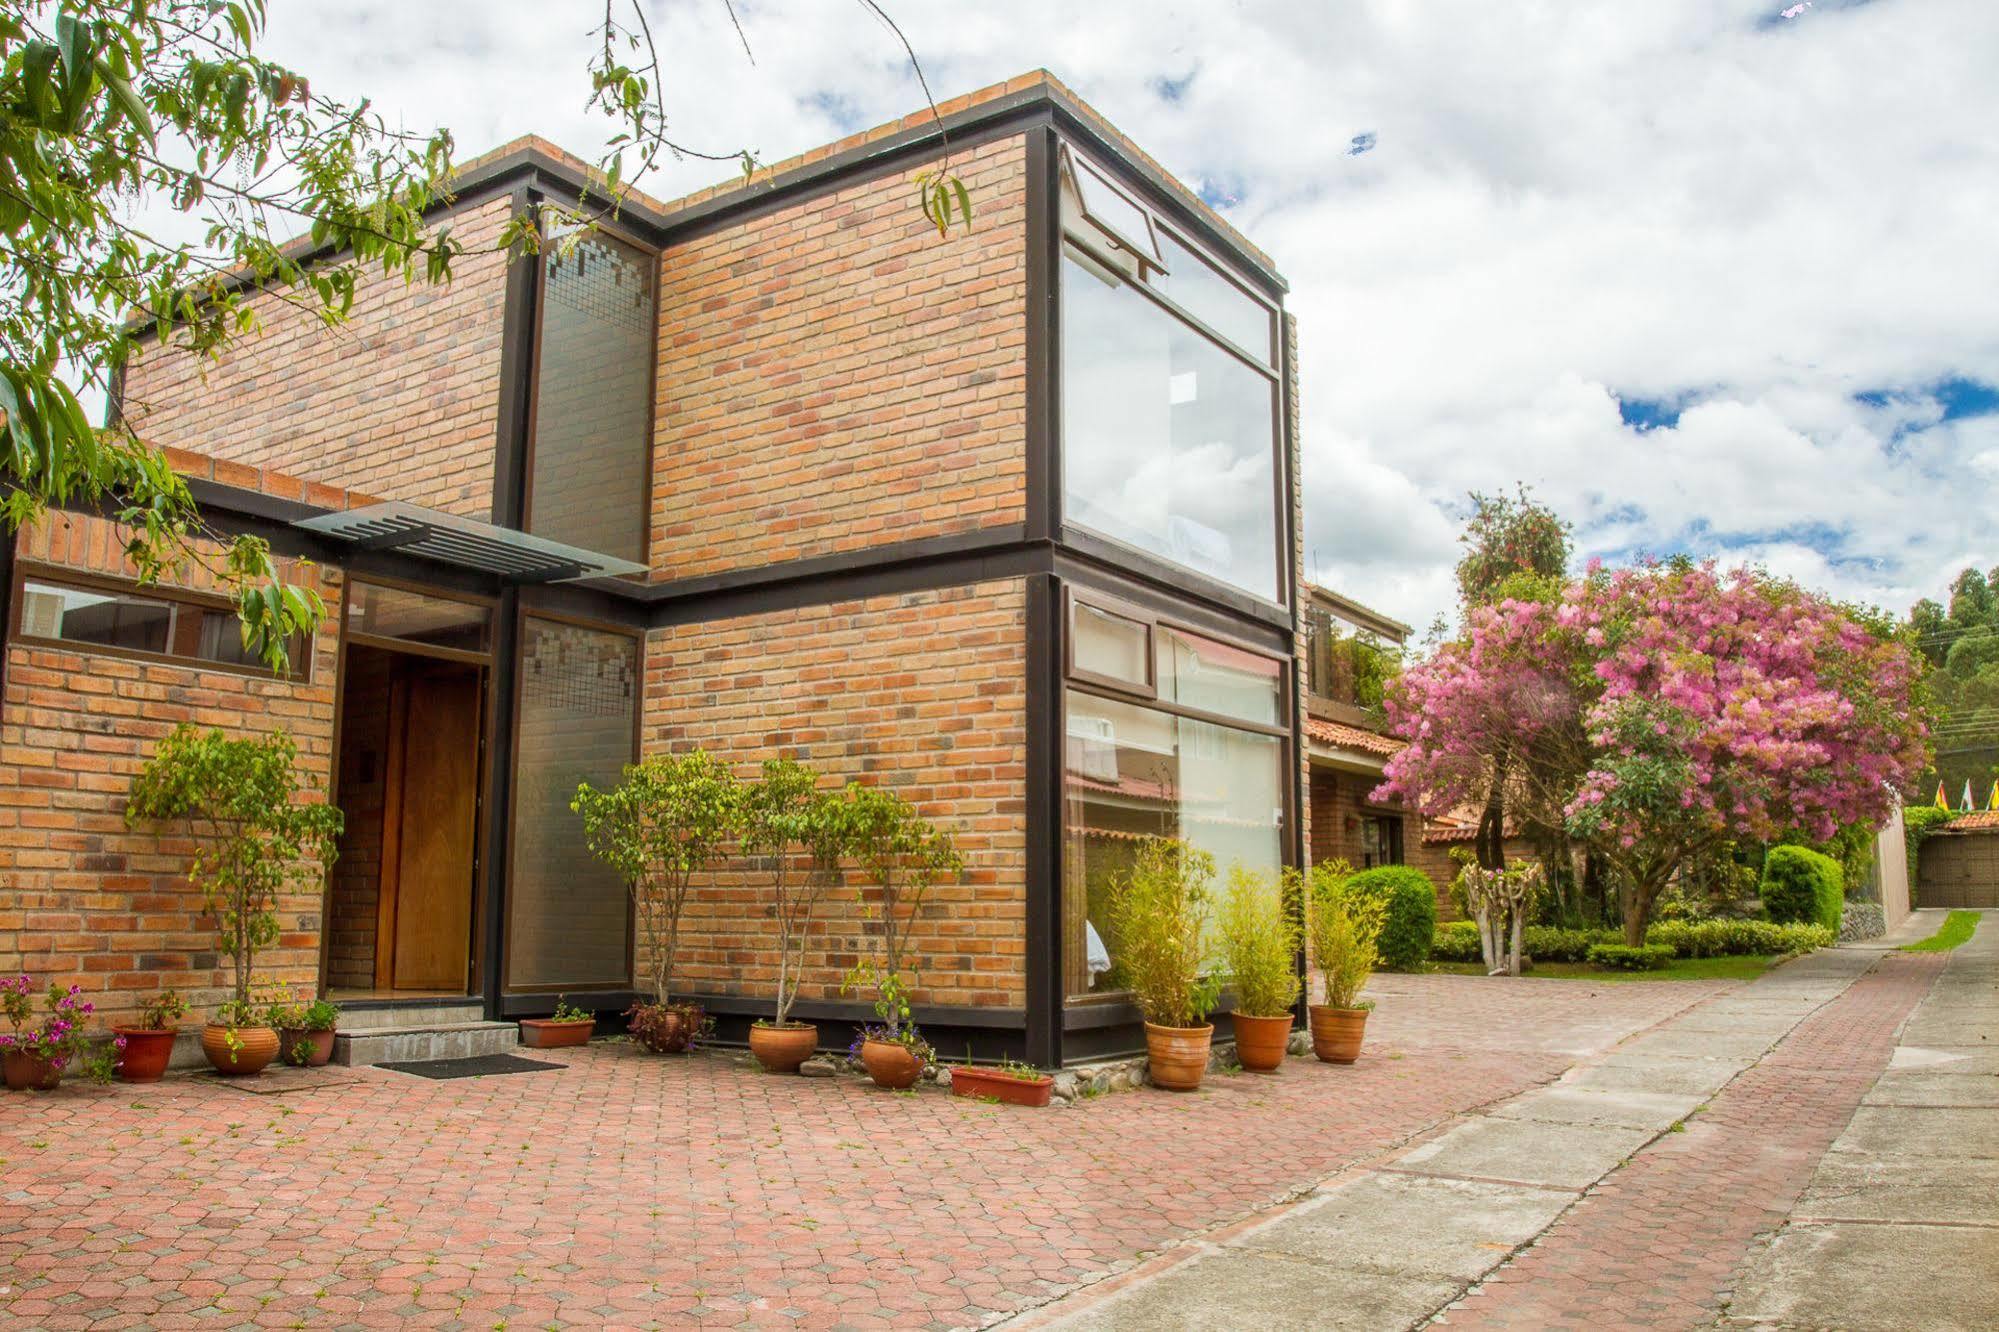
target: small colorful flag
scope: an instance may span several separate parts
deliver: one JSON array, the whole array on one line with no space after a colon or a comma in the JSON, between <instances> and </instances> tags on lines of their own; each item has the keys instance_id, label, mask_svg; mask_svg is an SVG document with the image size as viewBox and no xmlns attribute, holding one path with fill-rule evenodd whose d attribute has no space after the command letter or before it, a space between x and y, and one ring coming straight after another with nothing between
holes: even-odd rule
<instances>
[{"instance_id":1,"label":"small colorful flag","mask_svg":"<svg viewBox=\"0 0 1999 1332\"><path fill-rule=\"evenodd\" d=\"M1961 809L1964 812L1970 812L1974 807L1972 801L1970 780L1967 778L1964 786Z\"/></svg>"},{"instance_id":2,"label":"small colorful flag","mask_svg":"<svg viewBox=\"0 0 1999 1332\"><path fill-rule=\"evenodd\" d=\"M1950 807L1946 795L1944 785L1940 780L1934 803L1936 808L1948 811Z\"/></svg>"}]
</instances>

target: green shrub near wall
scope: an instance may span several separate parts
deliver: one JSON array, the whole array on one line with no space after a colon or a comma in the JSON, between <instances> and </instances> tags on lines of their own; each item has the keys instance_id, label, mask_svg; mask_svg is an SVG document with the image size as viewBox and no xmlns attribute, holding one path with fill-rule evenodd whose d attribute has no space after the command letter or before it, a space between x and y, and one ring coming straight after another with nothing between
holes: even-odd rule
<instances>
[{"instance_id":1,"label":"green shrub near wall","mask_svg":"<svg viewBox=\"0 0 1999 1332\"><path fill-rule=\"evenodd\" d=\"M1816 923L1838 931L1844 906L1844 877L1838 862L1825 855L1796 845L1772 848L1766 857L1761 892L1764 909L1772 921L1779 923Z\"/></svg>"},{"instance_id":2,"label":"green shrub near wall","mask_svg":"<svg viewBox=\"0 0 1999 1332\"><path fill-rule=\"evenodd\" d=\"M1594 944L1588 952L1588 961L1593 965L1607 969L1632 971L1661 970L1671 963L1676 953L1669 945L1649 944L1635 947L1614 943Z\"/></svg>"},{"instance_id":3,"label":"green shrub near wall","mask_svg":"<svg viewBox=\"0 0 1999 1332\"><path fill-rule=\"evenodd\" d=\"M1429 958L1437 929L1435 884L1422 870L1406 865L1386 865L1359 872L1348 881L1351 888L1370 893L1385 902L1387 912L1378 946L1381 968L1393 971L1418 971ZM1476 937L1474 933L1472 957L1477 958Z\"/></svg>"},{"instance_id":4,"label":"green shrub near wall","mask_svg":"<svg viewBox=\"0 0 1999 1332\"><path fill-rule=\"evenodd\" d=\"M1815 923L1778 924L1768 921L1727 918L1696 922L1668 921L1655 923L1647 930L1646 943L1671 947L1677 956L1691 958L1802 953L1833 945L1837 933ZM1543 962L1584 962L1595 945L1622 942L1621 932L1606 930L1575 930L1530 925L1523 934L1523 950L1530 959ZM1436 930L1431 957L1438 962L1478 962L1482 960L1476 926L1472 921L1442 923Z\"/></svg>"}]
</instances>

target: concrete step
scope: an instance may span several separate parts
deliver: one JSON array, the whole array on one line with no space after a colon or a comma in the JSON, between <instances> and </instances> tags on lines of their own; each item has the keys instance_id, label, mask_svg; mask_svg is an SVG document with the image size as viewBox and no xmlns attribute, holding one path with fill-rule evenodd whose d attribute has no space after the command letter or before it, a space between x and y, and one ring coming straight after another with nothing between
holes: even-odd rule
<instances>
[{"instance_id":1,"label":"concrete step","mask_svg":"<svg viewBox=\"0 0 1999 1332\"><path fill-rule=\"evenodd\" d=\"M349 1005L343 1005L338 1025L339 1031L354 1032L444 1024L478 1023L484 1016L483 1004L475 999L441 999L422 1002L401 1001L383 1002L356 1001Z\"/></svg>"},{"instance_id":2,"label":"concrete step","mask_svg":"<svg viewBox=\"0 0 1999 1332\"><path fill-rule=\"evenodd\" d=\"M462 1021L343 1030L336 1034L332 1062L349 1066L480 1056L510 1051L518 1045L518 1026L512 1022Z\"/></svg>"}]
</instances>

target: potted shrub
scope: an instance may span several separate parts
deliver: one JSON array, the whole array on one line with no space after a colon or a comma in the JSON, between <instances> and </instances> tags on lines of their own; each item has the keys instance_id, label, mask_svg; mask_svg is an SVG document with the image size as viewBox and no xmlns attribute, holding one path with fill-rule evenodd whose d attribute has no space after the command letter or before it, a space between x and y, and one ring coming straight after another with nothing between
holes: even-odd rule
<instances>
[{"instance_id":1,"label":"potted shrub","mask_svg":"<svg viewBox=\"0 0 1999 1332\"><path fill-rule=\"evenodd\" d=\"M1235 1000L1232 1016L1238 1060L1247 1072L1275 1073L1286 1055L1301 986L1297 968L1299 933L1284 895L1269 879L1238 866L1232 869L1218 924L1224 965Z\"/></svg>"},{"instance_id":2,"label":"potted shrub","mask_svg":"<svg viewBox=\"0 0 1999 1332\"><path fill-rule=\"evenodd\" d=\"M1198 1090L1208 1063L1214 1028L1204 1020L1218 998L1219 979L1208 973L1207 929L1216 864L1210 854L1175 841L1157 838L1141 847L1128 871L1112 880L1108 915L1132 993L1144 1017L1151 1080L1159 1087L1176 1091Z\"/></svg>"},{"instance_id":3,"label":"potted shrub","mask_svg":"<svg viewBox=\"0 0 1999 1332\"><path fill-rule=\"evenodd\" d=\"M114 1038L110 1049L93 1060L84 1024L94 1007L73 983L66 989L52 982L42 996L44 1016L36 1020L32 977L25 974L0 983L0 1011L8 1020L11 1030L0 1034L0 1063L8 1090L55 1090L69 1067L80 1063L88 1074L99 1079L106 1077L123 1041Z\"/></svg>"},{"instance_id":4,"label":"potted shrub","mask_svg":"<svg viewBox=\"0 0 1999 1332\"><path fill-rule=\"evenodd\" d=\"M795 1073L818 1047L817 1025L793 1020L790 1015L802 980L805 944L814 911L837 876L848 844L849 808L839 794L819 791L817 775L790 758L765 761L760 780L746 792L741 808L740 833L742 855L770 881L778 967L774 1016L751 1024L748 1044L761 1067L771 1073Z\"/></svg>"},{"instance_id":5,"label":"potted shrub","mask_svg":"<svg viewBox=\"0 0 1999 1332\"><path fill-rule=\"evenodd\" d=\"M126 1082L147 1083L158 1081L167 1069L179 1031L178 1024L188 1014L189 1006L176 990L168 989L144 1002L141 1007L139 1024L134 1027L114 1027L114 1035L122 1042L117 1067L118 1076Z\"/></svg>"},{"instance_id":6,"label":"potted shrub","mask_svg":"<svg viewBox=\"0 0 1999 1332\"><path fill-rule=\"evenodd\" d=\"M327 803L302 801L294 742L281 732L258 739L231 739L218 729L203 731L184 722L165 738L133 782L125 817L129 827L143 821L186 824L197 845L185 874L202 892L205 909L217 918L222 947L233 963L233 993L202 1031L202 1049L218 1072L247 1075L259 1072L279 1053L279 1039L251 998L255 955L278 940L281 925L275 908L281 892L317 890L336 849L343 822L340 811Z\"/></svg>"},{"instance_id":7,"label":"potted shrub","mask_svg":"<svg viewBox=\"0 0 1999 1332\"><path fill-rule=\"evenodd\" d=\"M996 1100L1003 1103L1032 1107L1046 1107L1051 1100L1054 1078L1031 1065L1003 1058L996 1067L983 1067L966 1064L951 1068L951 1091L957 1096Z\"/></svg>"},{"instance_id":8,"label":"potted shrub","mask_svg":"<svg viewBox=\"0 0 1999 1332\"><path fill-rule=\"evenodd\" d=\"M951 837L922 818L911 804L893 792L854 783L847 788L842 803L845 841L866 882L860 891L866 934L874 939L874 950L862 954L843 982L843 991L872 988L877 1022L862 1026L854 1050L876 1085L896 1090L912 1086L932 1063L933 1053L913 1022L908 986L902 978L908 941L929 889L945 875L962 877L964 866Z\"/></svg>"},{"instance_id":9,"label":"potted shrub","mask_svg":"<svg viewBox=\"0 0 1999 1332\"><path fill-rule=\"evenodd\" d=\"M290 1002L273 1005L268 1021L279 1031L281 1058L286 1064L303 1067L320 1067L328 1064L333 1053L339 1008L328 1000L320 999L308 1003Z\"/></svg>"},{"instance_id":10,"label":"potted shrub","mask_svg":"<svg viewBox=\"0 0 1999 1332\"><path fill-rule=\"evenodd\" d=\"M627 1010L628 1027L640 1047L660 1053L683 1053L703 1026L704 1016L698 1005L672 1002L669 988L675 971L680 923L694 878L709 868L737 826L741 792L730 772L701 749L682 755L656 755L624 768L619 786L602 791L580 783L570 808L582 818L587 847L622 876L632 899L637 936L650 997Z\"/></svg>"},{"instance_id":11,"label":"potted shrub","mask_svg":"<svg viewBox=\"0 0 1999 1332\"><path fill-rule=\"evenodd\" d=\"M1313 866L1310 878L1310 933L1313 958L1322 975L1325 1003L1310 1006L1309 1015L1315 1055L1325 1062L1352 1064L1361 1053L1366 1019L1373 1004L1358 999L1377 963L1377 943L1389 905L1380 896L1363 888L1355 891L1343 864Z\"/></svg>"},{"instance_id":12,"label":"potted shrub","mask_svg":"<svg viewBox=\"0 0 1999 1332\"><path fill-rule=\"evenodd\" d=\"M520 1019L521 1042L528 1047L540 1049L585 1046L594 1032L595 1018L592 1013L568 1004L562 996L558 996L554 1012L550 1017L539 1019Z\"/></svg>"}]
</instances>

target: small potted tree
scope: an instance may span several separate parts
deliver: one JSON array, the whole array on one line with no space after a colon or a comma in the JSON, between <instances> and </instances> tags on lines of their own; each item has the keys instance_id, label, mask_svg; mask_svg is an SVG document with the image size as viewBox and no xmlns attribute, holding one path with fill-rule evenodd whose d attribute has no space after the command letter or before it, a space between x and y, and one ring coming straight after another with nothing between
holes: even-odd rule
<instances>
[{"instance_id":1,"label":"small potted tree","mask_svg":"<svg viewBox=\"0 0 1999 1332\"><path fill-rule=\"evenodd\" d=\"M1133 995L1144 1017L1150 1075L1154 1085L1173 1091L1193 1091L1200 1086L1210 1055L1214 1027L1205 1020L1218 998L1219 980L1208 972L1207 924L1212 908L1213 856L1175 840L1155 839L1141 846L1129 869L1111 882L1108 918Z\"/></svg>"},{"instance_id":2,"label":"small potted tree","mask_svg":"<svg viewBox=\"0 0 1999 1332\"><path fill-rule=\"evenodd\" d=\"M1344 864L1314 865L1310 877L1310 934L1314 962L1323 977L1324 1003L1310 1006L1309 1015L1315 1055L1323 1061L1347 1064L1355 1063L1362 1049L1366 1019L1373 1004L1358 998L1377 963L1377 945L1388 905L1378 895L1350 889Z\"/></svg>"},{"instance_id":3,"label":"small potted tree","mask_svg":"<svg viewBox=\"0 0 1999 1332\"><path fill-rule=\"evenodd\" d=\"M329 1063L333 1052L339 1011L337 1005L323 999L306 1002L292 1000L273 1004L268 1021L278 1030L280 1041L280 1059L286 1064L299 1067L321 1067Z\"/></svg>"},{"instance_id":4,"label":"small potted tree","mask_svg":"<svg viewBox=\"0 0 1999 1332\"><path fill-rule=\"evenodd\" d=\"M922 1077L934 1054L914 1023L904 969L911 929L919 917L929 888L946 876L961 877L965 869L951 837L922 818L911 804L893 792L852 782L843 797L847 845L866 882L860 890L866 933L874 941L873 951L862 955L843 983L843 990L873 989L877 1023L863 1025L854 1049L875 1084L889 1089L906 1089Z\"/></svg>"},{"instance_id":5,"label":"small potted tree","mask_svg":"<svg viewBox=\"0 0 1999 1332\"><path fill-rule=\"evenodd\" d=\"M790 1019L803 976L805 943L815 910L838 875L847 842L846 806L838 793L819 791L817 775L792 759L781 758L764 762L760 780L745 792L740 825L741 852L770 882L778 964L774 1017L753 1022L748 1036L752 1053L766 1072L795 1073L818 1047L817 1025Z\"/></svg>"},{"instance_id":6,"label":"small potted tree","mask_svg":"<svg viewBox=\"0 0 1999 1332\"><path fill-rule=\"evenodd\" d=\"M595 1027L595 1017L592 1013L569 1004L563 996L558 995L554 1011L549 1018L519 1020L521 1040L526 1047L539 1049L576 1047L588 1044Z\"/></svg>"},{"instance_id":7,"label":"small potted tree","mask_svg":"<svg viewBox=\"0 0 1999 1332\"><path fill-rule=\"evenodd\" d=\"M126 1082L147 1083L158 1081L168 1068L179 1031L178 1024L188 1014L189 1006L176 990L168 989L141 1004L139 1025L114 1027L114 1035L122 1042L117 1067L118 1076Z\"/></svg>"},{"instance_id":8,"label":"small potted tree","mask_svg":"<svg viewBox=\"0 0 1999 1332\"><path fill-rule=\"evenodd\" d=\"M1265 1073L1277 1072L1286 1054L1301 984L1297 968L1299 933L1286 899L1296 895L1282 892L1270 880L1238 865L1232 868L1218 923L1224 965L1234 996L1233 1023L1238 1061L1246 1071Z\"/></svg>"},{"instance_id":9,"label":"small potted tree","mask_svg":"<svg viewBox=\"0 0 1999 1332\"><path fill-rule=\"evenodd\" d=\"M693 880L711 866L737 827L742 792L729 771L704 751L695 750L683 755L655 755L624 769L619 785L604 792L580 783L570 808L581 817L589 850L620 873L631 895L650 999L635 1005L626 1013L636 1041L656 1053L683 1053L702 1026L704 1016L697 1005L672 1002L670 988L677 958L678 932Z\"/></svg>"},{"instance_id":10,"label":"small potted tree","mask_svg":"<svg viewBox=\"0 0 1999 1332\"><path fill-rule=\"evenodd\" d=\"M202 1031L202 1047L214 1068L226 1074L248 1075L260 1072L279 1053L279 1038L251 997L256 953L276 943L281 932L276 902L284 891L316 888L334 856L344 819L331 804L297 799L310 786L299 781L294 742L281 732L256 739L226 737L219 729L202 730L184 722L165 738L133 782L125 816L128 826L144 822L186 824L197 844L185 876L202 891L205 909L217 918L222 945L233 966L233 992Z\"/></svg>"}]
</instances>

